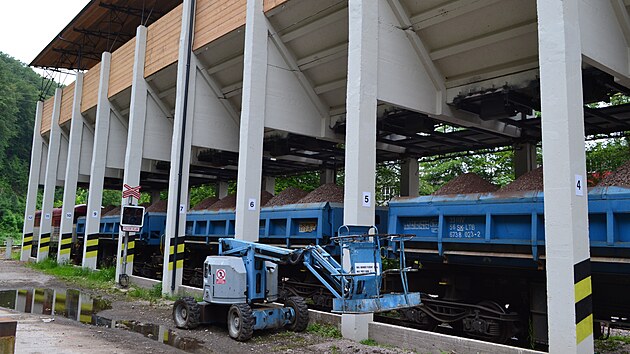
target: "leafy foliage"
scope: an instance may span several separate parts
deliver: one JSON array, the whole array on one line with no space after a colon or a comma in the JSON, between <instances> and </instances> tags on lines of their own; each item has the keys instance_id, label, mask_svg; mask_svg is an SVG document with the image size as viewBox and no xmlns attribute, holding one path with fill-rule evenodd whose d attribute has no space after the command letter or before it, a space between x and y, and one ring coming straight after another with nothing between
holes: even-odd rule
<instances>
[{"instance_id":1,"label":"leafy foliage","mask_svg":"<svg viewBox=\"0 0 630 354\"><path fill-rule=\"evenodd\" d=\"M28 182L31 145L36 104L39 97L39 89L42 83L42 78L22 63L5 54L0 51L0 241L6 237L18 238L21 233L26 193Z\"/></svg>"}]
</instances>

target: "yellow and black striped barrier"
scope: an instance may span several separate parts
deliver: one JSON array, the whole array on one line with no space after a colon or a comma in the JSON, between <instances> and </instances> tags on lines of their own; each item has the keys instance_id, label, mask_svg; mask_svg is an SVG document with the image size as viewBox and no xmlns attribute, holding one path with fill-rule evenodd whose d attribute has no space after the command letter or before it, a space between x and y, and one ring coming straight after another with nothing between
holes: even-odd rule
<instances>
[{"instance_id":1,"label":"yellow and black striped barrier","mask_svg":"<svg viewBox=\"0 0 630 354\"><path fill-rule=\"evenodd\" d=\"M97 233L89 235L86 236L86 249L85 258L90 258L97 257L98 251L99 238L98 240L99 234Z\"/></svg>"},{"instance_id":2,"label":"yellow and black striped barrier","mask_svg":"<svg viewBox=\"0 0 630 354\"><path fill-rule=\"evenodd\" d=\"M51 235L50 233L45 233L41 235L39 245L39 252L48 252L49 250L50 241Z\"/></svg>"},{"instance_id":3,"label":"yellow and black striped barrier","mask_svg":"<svg viewBox=\"0 0 630 354\"><path fill-rule=\"evenodd\" d=\"M128 236L127 251L127 263L131 263L134 261L135 245L135 236L130 235ZM120 258L120 264L124 263L123 262L124 252L124 239L123 241L123 250L122 248L119 260Z\"/></svg>"},{"instance_id":4,"label":"yellow and black striped barrier","mask_svg":"<svg viewBox=\"0 0 630 354\"><path fill-rule=\"evenodd\" d=\"M574 265L574 278L575 300L576 326L576 338L577 344L581 343L584 339L593 334L592 294L591 269L590 258L588 258Z\"/></svg>"},{"instance_id":5,"label":"yellow and black striped barrier","mask_svg":"<svg viewBox=\"0 0 630 354\"><path fill-rule=\"evenodd\" d=\"M72 241L72 233L66 233L61 235L60 242L60 247L59 254L62 255L70 254L71 253Z\"/></svg>"},{"instance_id":6,"label":"yellow and black striped barrier","mask_svg":"<svg viewBox=\"0 0 630 354\"><path fill-rule=\"evenodd\" d=\"M24 236L22 247L23 251L28 250L29 250L32 248L33 240L33 233L26 233Z\"/></svg>"},{"instance_id":7,"label":"yellow and black striped barrier","mask_svg":"<svg viewBox=\"0 0 630 354\"><path fill-rule=\"evenodd\" d=\"M184 241L184 237L179 237L177 247L177 254L176 269L180 269L183 268L184 258L184 247L185 249ZM171 238L170 246L169 251L168 270L171 271L173 270L173 264L175 257L175 238Z\"/></svg>"}]
</instances>

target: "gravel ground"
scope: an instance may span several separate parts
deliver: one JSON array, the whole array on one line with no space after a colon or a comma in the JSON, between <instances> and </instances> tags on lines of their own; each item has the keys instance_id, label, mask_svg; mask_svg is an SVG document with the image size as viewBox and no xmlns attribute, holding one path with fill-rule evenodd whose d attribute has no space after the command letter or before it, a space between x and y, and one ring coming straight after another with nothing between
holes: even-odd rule
<instances>
[{"instance_id":1,"label":"gravel ground","mask_svg":"<svg viewBox=\"0 0 630 354\"><path fill-rule=\"evenodd\" d=\"M602 179L598 185L599 186L613 186L626 187L630 187L630 161L628 161L612 173Z\"/></svg>"},{"instance_id":2,"label":"gravel ground","mask_svg":"<svg viewBox=\"0 0 630 354\"><path fill-rule=\"evenodd\" d=\"M479 193L485 193L494 192L499 188L485 180L475 173L467 173L454 178L432 194L437 195L460 194Z\"/></svg>"},{"instance_id":3,"label":"gravel ground","mask_svg":"<svg viewBox=\"0 0 630 354\"><path fill-rule=\"evenodd\" d=\"M323 202L344 203L344 191L343 187L332 183L328 183L330 184L325 184L317 188L311 192L303 198L298 201L298 203L318 203Z\"/></svg>"},{"instance_id":4,"label":"gravel ground","mask_svg":"<svg viewBox=\"0 0 630 354\"><path fill-rule=\"evenodd\" d=\"M595 340L595 353L602 354L630 354L630 331L626 330L618 329L611 329L609 339Z\"/></svg>"},{"instance_id":5,"label":"gravel ground","mask_svg":"<svg viewBox=\"0 0 630 354\"><path fill-rule=\"evenodd\" d=\"M257 331L250 341L243 343L232 340L223 326L201 326L194 330L182 330L174 328L171 317L172 301L165 300L155 303L139 300L129 300L124 293L114 288L108 291L96 291L69 285L53 277L45 275L26 267L21 262L0 260L0 290L47 288L62 290L68 288L77 289L93 297L100 297L111 302L113 308L102 311L97 315L118 321L129 320L166 326L178 336L194 339L201 342L201 347L190 352L201 353L255 353L259 354L280 353L355 353L359 354L376 353L388 354L407 352L400 349L364 345L347 340L323 337L313 333L296 333L282 330L266 331ZM0 309L0 317L9 316L18 319L17 348L19 353L88 353L92 354L109 353L183 353L185 352L130 331L86 325L57 316L26 314Z\"/></svg>"},{"instance_id":6,"label":"gravel ground","mask_svg":"<svg viewBox=\"0 0 630 354\"><path fill-rule=\"evenodd\" d=\"M265 206L269 207L274 206L279 206L298 203L297 202L301 199L307 196L308 192L296 187L288 187L280 193L275 196L268 201Z\"/></svg>"},{"instance_id":7,"label":"gravel ground","mask_svg":"<svg viewBox=\"0 0 630 354\"><path fill-rule=\"evenodd\" d=\"M499 192L510 192L533 191L543 191L543 169L544 168L540 167L521 176L511 183L500 189Z\"/></svg>"}]
</instances>

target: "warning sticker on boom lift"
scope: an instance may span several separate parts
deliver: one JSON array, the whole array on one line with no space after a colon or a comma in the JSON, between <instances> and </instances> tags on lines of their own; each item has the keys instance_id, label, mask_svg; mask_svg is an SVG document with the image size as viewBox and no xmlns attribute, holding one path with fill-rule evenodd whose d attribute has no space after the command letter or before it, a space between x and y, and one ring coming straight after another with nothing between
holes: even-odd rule
<instances>
[{"instance_id":1,"label":"warning sticker on boom lift","mask_svg":"<svg viewBox=\"0 0 630 354\"><path fill-rule=\"evenodd\" d=\"M216 274L216 279L215 284L225 284L226 282L226 274L225 269L217 269Z\"/></svg>"}]
</instances>

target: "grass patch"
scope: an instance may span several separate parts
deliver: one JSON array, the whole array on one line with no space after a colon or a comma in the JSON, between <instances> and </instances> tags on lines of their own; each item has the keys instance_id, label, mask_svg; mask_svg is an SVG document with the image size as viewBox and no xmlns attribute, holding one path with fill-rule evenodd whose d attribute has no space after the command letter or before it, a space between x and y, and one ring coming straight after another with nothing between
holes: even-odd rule
<instances>
[{"instance_id":1,"label":"grass patch","mask_svg":"<svg viewBox=\"0 0 630 354\"><path fill-rule=\"evenodd\" d=\"M342 336L341 332L336 326L323 324L313 323L314 324L309 324L306 331L310 333L329 338L341 338Z\"/></svg>"},{"instance_id":2,"label":"grass patch","mask_svg":"<svg viewBox=\"0 0 630 354\"><path fill-rule=\"evenodd\" d=\"M98 289L108 288L113 285L115 274L115 267L104 268L99 270L94 270L87 268L78 267L65 263L60 264L54 259L47 258L43 261L38 263L27 263L28 266L34 269L39 270L46 274L52 275L63 280L89 288Z\"/></svg>"},{"instance_id":3,"label":"grass patch","mask_svg":"<svg viewBox=\"0 0 630 354\"><path fill-rule=\"evenodd\" d=\"M387 344L383 344L379 343L373 339L367 338L369 339L367 339L360 341L360 343L369 346L373 346L387 349L391 349L395 347L394 346Z\"/></svg>"},{"instance_id":4,"label":"grass patch","mask_svg":"<svg viewBox=\"0 0 630 354\"><path fill-rule=\"evenodd\" d=\"M596 352L606 351L607 352L617 352L625 345L630 344L630 337L624 336L615 335L609 337L606 339L599 339L595 340L595 346Z\"/></svg>"},{"instance_id":5,"label":"grass patch","mask_svg":"<svg viewBox=\"0 0 630 354\"><path fill-rule=\"evenodd\" d=\"M373 339L365 339L360 341L361 344L371 346L376 346L380 345Z\"/></svg>"},{"instance_id":6,"label":"grass patch","mask_svg":"<svg viewBox=\"0 0 630 354\"><path fill-rule=\"evenodd\" d=\"M137 287L138 288L134 288L127 292L127 295L134 298L145 300L152 302L162 299L162 283L161 283L155 285L149 289Z\"/></svg>"},{"instance_id":7,"label":"grass patch","mask_svg":"<svg viewBox=\"0 0 630 354\"><path fill-rule=\"evenodd\" d=\"M619 341L624 343L625 344L630 344L630 336L624 336L614 335L609 337L609 340Z\"/></svg>"},{"instance_id":8,"label":"grass patch","mask_svg":"<svg viewBox=\"0 0 630 354\"><path fill-rule=\"evenodd\" d=\"M19 251L13 251L11 255L11 259L14 260L19 261L21 257L21 252Z\"/></svg>"}]
</instances>

